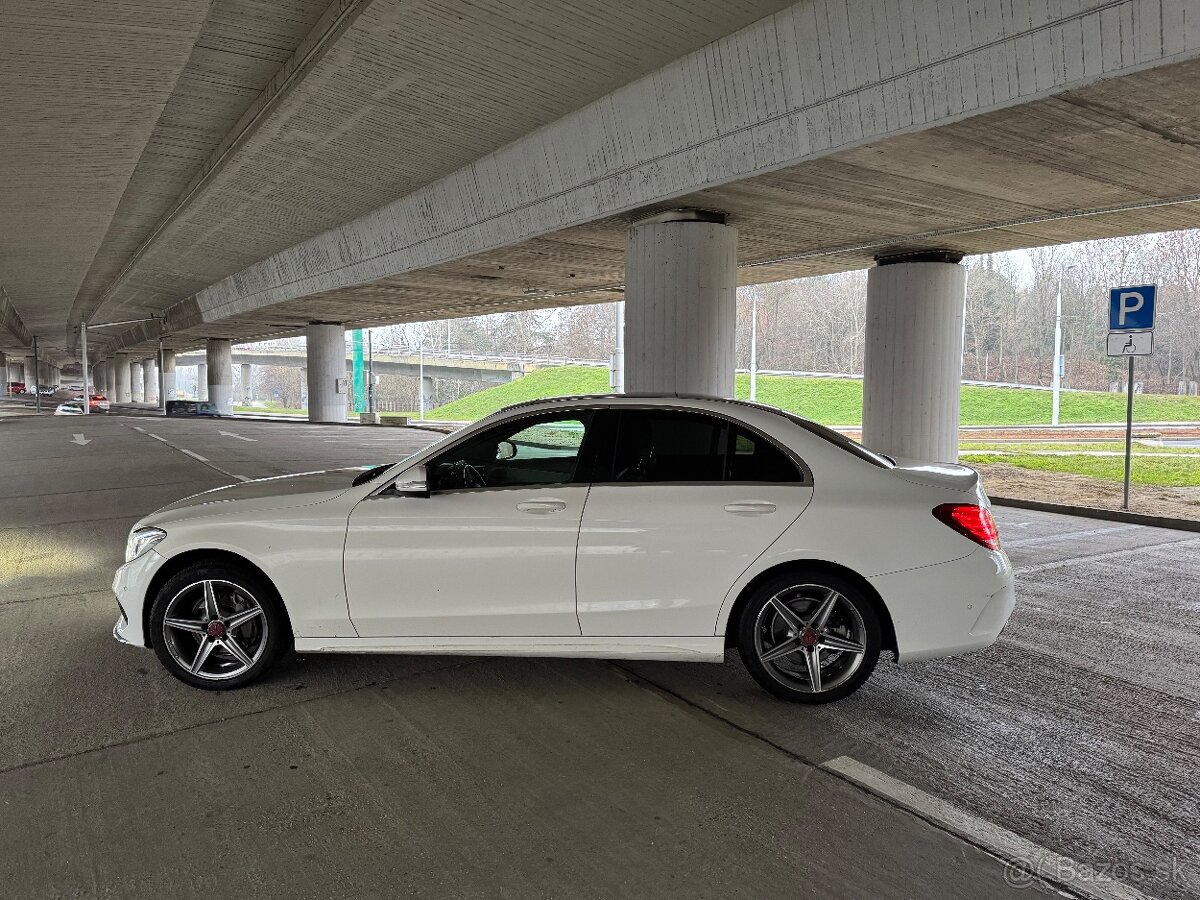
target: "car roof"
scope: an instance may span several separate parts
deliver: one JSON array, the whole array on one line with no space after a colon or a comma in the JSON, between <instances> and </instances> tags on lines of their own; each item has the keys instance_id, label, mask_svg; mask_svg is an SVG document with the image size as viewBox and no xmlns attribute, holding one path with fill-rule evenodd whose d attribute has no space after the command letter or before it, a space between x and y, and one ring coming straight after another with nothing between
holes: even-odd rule
<instances>
[{"instance_id":1,"label":"car roof","mask_svg":"<svg viewBox=\"0 0 1200 900\"><path fill-rule=\"evenodd\" d=\"M542 408L551 409L557 406L568 405L579 408L593 406L597 408L626 405L639 406L662 406L668 408L699 409L711 409L726 406L769 413L790 420L801 418L773 406L752 401L735 399L712 395L685 393L625 393L621 394L601 394L566 396L524 401L503 408L496 413L505 413L518 410Z\"/></svg>"}]
</instances>

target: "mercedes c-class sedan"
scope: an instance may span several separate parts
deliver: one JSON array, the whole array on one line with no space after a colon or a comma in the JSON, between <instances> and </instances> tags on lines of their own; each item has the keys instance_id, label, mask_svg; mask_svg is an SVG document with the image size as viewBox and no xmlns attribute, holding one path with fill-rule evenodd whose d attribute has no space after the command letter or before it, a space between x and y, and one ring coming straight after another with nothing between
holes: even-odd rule
<instances>
[{"instance_id":1,"label":"mercedes c-class sedan","mask_svg":"<svg viewBox=\"0 0 1200 900\"><path fill-rule=\"evenodd\" d=\"M1013 576L976 471L963 466L899 461L875 453L822 426L764 405L716 399L624 395L539 401L505 409L398 463L251 481L194 495L143 518L133 529L114 586L121 612L113 635L123 642L153 649L169 672L196 688L229 689L252 683L286 652L355 652L586 657L719 662L736 646L749 672L765 689L784 699L812 704L840 699L860 687L886 650L901 663L959 653L993 644L1014 607Z\"/></svg>"}]
</instances>

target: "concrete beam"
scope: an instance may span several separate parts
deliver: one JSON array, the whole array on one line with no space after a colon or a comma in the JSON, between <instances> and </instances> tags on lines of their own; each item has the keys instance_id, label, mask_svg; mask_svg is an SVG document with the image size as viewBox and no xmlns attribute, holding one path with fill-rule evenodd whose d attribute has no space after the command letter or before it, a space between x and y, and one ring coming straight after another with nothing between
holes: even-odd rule
<instances>
[{"instance_id":1,"label":"concrete beam","mask_svg":"<svg viewBox=\"0 0 1200 900\"><path fill-rule=\"evenodd\" d=\"M11 335L21 347L31 347L33 342L33 336L28 330L3 285L0 285L0 327Z\"/></svg>"},{"instance_id":2,"label":"concrete beam","mask_svg":"<svg viewBox=\"0 0 1200 900\"><path fill-rule=\"evenodd\" d=\"M1033 4L1023 16L971 15L964 5L928 2L900 6L877 0L863 5L852 23L844 3L820 15L820 5L804 1L698 50L481 159L378 210L272 256L206 288L167 310L165 328L173 333L256 312L296 298L342 290L450 262L713 187L749 179L896 136L1051 97L1105 79L1200 56L1200 29L1164 28L1166 19L1181 21L1189 0L1085 0L1064 14L1053 4ZM937 41L916 41L915 35L937 35ZM122 342L146 339L133 331Z\"/></svg>"}]
</instances>

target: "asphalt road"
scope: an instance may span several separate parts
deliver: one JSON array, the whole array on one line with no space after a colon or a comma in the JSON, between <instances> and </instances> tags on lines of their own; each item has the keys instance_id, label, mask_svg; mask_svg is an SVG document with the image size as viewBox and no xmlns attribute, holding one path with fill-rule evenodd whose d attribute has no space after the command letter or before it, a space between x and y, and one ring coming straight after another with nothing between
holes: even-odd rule
<instances>
[{"instance_id":1,"label":"asphalt road","mask_svg":"<svg viewBox=\"0 0 1200 900\"><path fill-rule=\"evenodd\" d=\"M89 897L655 896L978 897L1026 895L1192 897L1200 895L1200 778L1200 537L1187 533L1008 509L997 509L1003 538L1019 571L1019 606L997 647L960 658L898 667L884 661L862 691L842 703L814 709L783 704L758 690L732 654L724 665L410 657L306 656L243 692L195 692L165 675L152 654L111 641L115 609L108 587L136 517L184 495L234 480L402 458L437 436L415 430L119 417L11 417L3 408L0 423L0 894L2 898ZM1040 865L1047 880L1025 885L1004 862L1017 857Z\"/></svg>"}]
</instances>

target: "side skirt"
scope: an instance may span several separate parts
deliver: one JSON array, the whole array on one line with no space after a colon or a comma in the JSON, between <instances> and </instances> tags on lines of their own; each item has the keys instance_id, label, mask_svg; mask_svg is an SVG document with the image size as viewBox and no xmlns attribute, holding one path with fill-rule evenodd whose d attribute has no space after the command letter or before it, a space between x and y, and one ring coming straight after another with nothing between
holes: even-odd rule
<instances>
[{"instance_id":1,"label":"side skirt","mask_svg":"<svg viewBox=\"0 0 1200 900\"><path fill-rule=\"evenodd\" d=\"M349 638L295 638L295 650L300 653L378 653L452 655L473 655L667 660L720 663L725 659L724 637L702 637L658 638L619 637L605 638L538 637L521 638L447 637Z\"/></svg>"}]
</instances>

